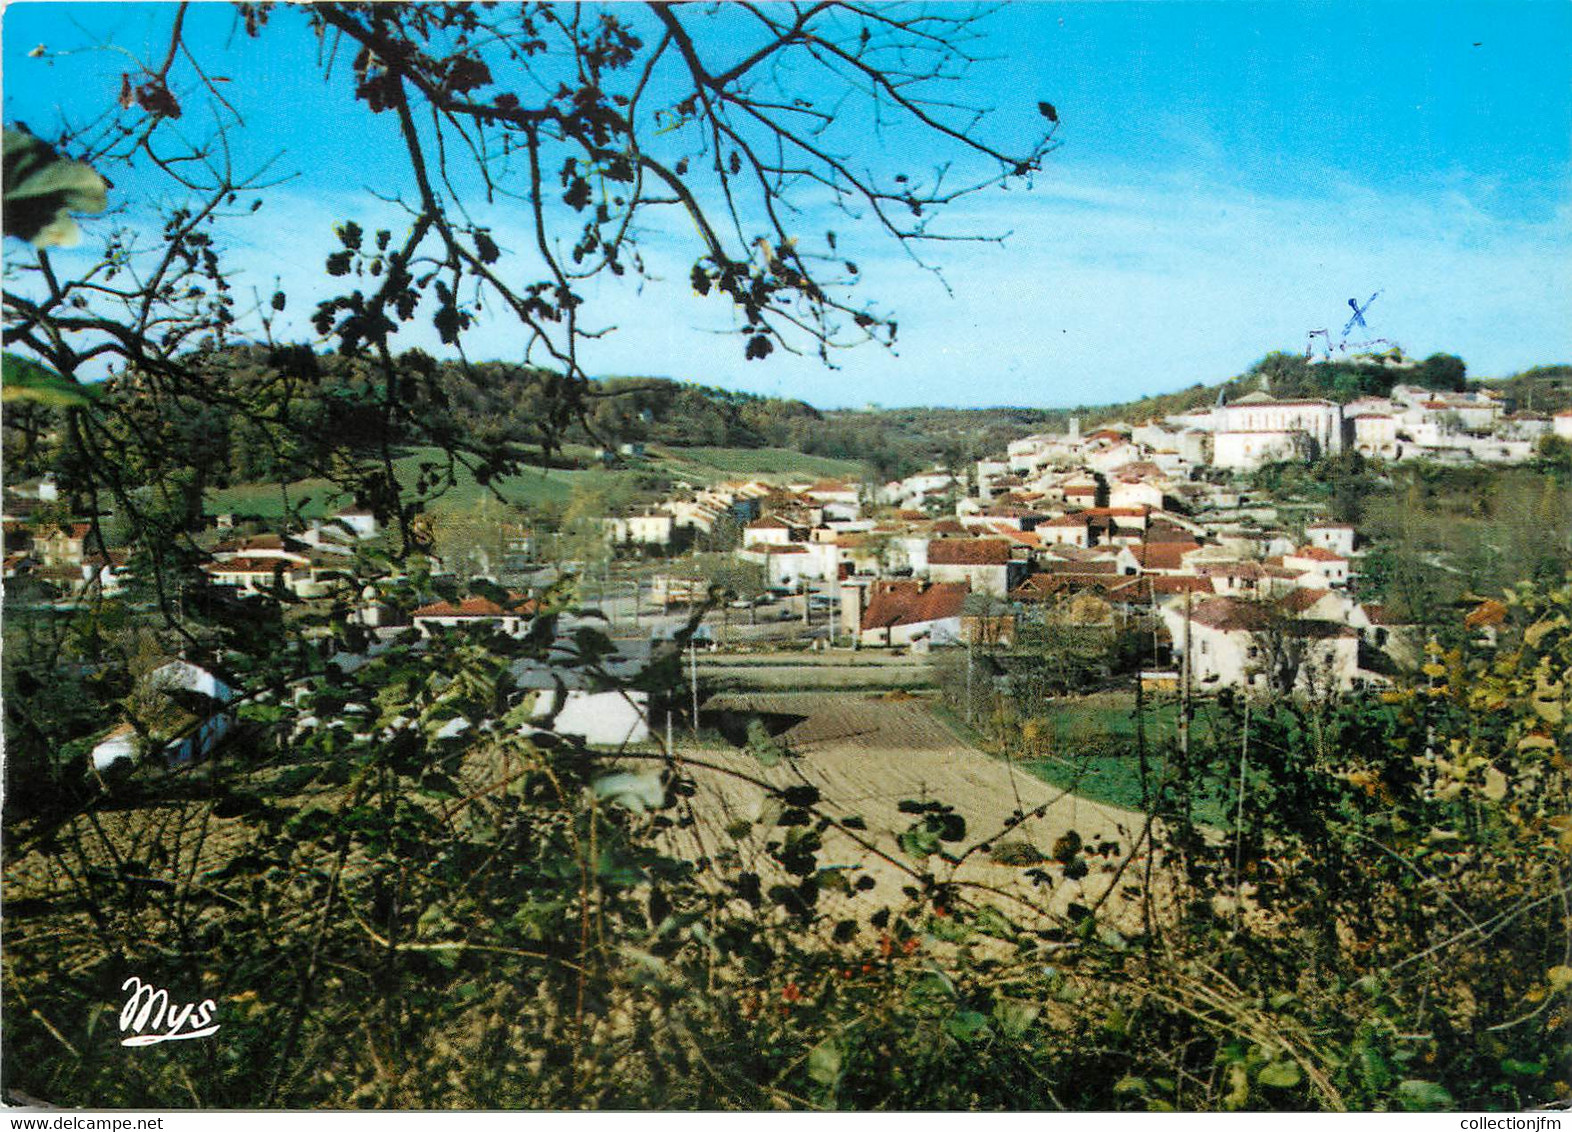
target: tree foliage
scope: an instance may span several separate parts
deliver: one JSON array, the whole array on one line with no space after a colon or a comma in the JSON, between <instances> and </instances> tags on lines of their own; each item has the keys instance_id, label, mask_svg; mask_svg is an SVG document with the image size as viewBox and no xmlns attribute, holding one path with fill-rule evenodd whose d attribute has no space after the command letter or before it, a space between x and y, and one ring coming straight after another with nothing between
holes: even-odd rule
<instances>
[{"instance_id":1,"label":"tree foliage","mask_svg":"<svg viewBox=\"0 0 1572 1132\"><path fill-rule=\"evenodd\" d=\"M135 586L61 617L6 622L7 748L49 788L7 795L6 1086L55 1103L137 1107L946 1108L1516 1108L1564 1097L1569 990L1567 767L1572 587L1544 584L1513 591L1498 640L1437 647L1420 683L1383 700L1231 702L1206 743L1136 743L1145 812L1120 855L1069 833L1031 866L1037 899L958 879L964 862L1017 835L1026 813L980 831L944 798L902 799L903 827L881 841L851 806L793 777L791 749L754 728L744 768L655 742L607 752L567 735L531 677L612 692L669 717L681 674L678 648L629 675L571 577L544 591L524 632L372 632L357 616L367 593L398 609L465 588L430 571L431 503L463 468L482 484L519 464L520 434L473 430L455 410L447 363L402 346L411 325L429 324L457 357L482 305L508 310L528 344L507 380L539 397L532 443L546 459L600 411L578 349L591 332L585 278L645 273L640 232L673 216L694 230L682 278L732 309L745 356L893 338L894 321L849 298L842 236L795 231L789 206L806 188L916 249L946 205L979 186L1030 176L1045 153L1058 112L1041 102L1042 133L1009 150L983 139L985 120L933 94L969 50L970 13L851 4L721 9L241 4L245 34L300 20L350 67L333 72L406 157L414 190L398 233L345 219L326 240L311 343L274 340L275 317L302 296L240 301L219 233L263 186L171 128L195 97L223 98L172 9L167 57L140 66L103 122L67 132L52 149L95 168L153 164L187 191L155 225L110 230L100 256L69 277L39 248L5 284L6 345L72 389L112 362L106 394L32 413L18 428L104 553L108 515L127 533ZM307 469L392 524L392 537L359 545L323 598L268 589L243 601L200 584L207 490L237 473L293 477ZM100 728L126 712L161 742L182 713L161 715L134 678L181 654L239 688L232 741L211 761L91 774L86 759ZM219 1004L222 1041L164 1044L127 1059L112 1031L127 974L154 973L179 993ZM835 123L849 114L900 119L956 155L947 176L837 156ZM699 769L755 788L765 804L718 831L695 810ZM518 203L537 251L513 253L465 205L490 197ZM1052 888L1098 869L1108 895L1057 911ZM887 866L893 884L844 869L830 847L850 844ZM440 452L406 485L394 464L408 442ZM1232 799L1228 821L1201 823L1201 799ZM696 37L699 19L729 21L737 36ZM757 578L714 578L746 594ZM263 347L233 351L259 325Z\"/></svg>"}]
</instances>

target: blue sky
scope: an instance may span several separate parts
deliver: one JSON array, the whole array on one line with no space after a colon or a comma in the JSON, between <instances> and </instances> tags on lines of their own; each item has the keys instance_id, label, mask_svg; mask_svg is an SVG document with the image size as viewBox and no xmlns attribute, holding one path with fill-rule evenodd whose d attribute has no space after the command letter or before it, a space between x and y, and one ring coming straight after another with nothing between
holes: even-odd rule
<instances>
[{"instance_id":1,"label":"blue sky","mask_svg":"<svg viewBox=\"0 0 1572 1132\"><path fill-rule=\"evenodd\" d=\"M647 257L666 284L591 286L592 310L619 329L585 353L596 372L657 374L806 399L824 407L861 404L1062 405L1113 400L1232 376L1272 349L1303 350L1307 329L1343 324L1348 297L1383 292L1370 313L1371 328L1417 354L1458 352L1479 377L1572 358L1572 11L1565 3L1014 3L991 17L980 62L959 93L997 108L984 125L1001 136L1033 127L1039 97L1058 107L1061 144L1031 188L969 198L950 221L954 230L1012 234L1005 244L949 245L936 257L951 291L877 240L856 245L866 292L902 320L896 352L868 346L839 357L840 370L778 353L764 362L744 362L727 310L689 294L681 234L653 233ZM285 12L259 43L231 35L227 6L198 5L192 32L247 120L237 146L242 165L284 151L277 168L299 175L271 192L261 220L233 229L233 256L264 292L280 276L303 309L334 221L353 217L369 228L392 215L366 192L401 188L389 116L370 117L322 81L314 43ZM49 134L62 110L78 117L113 100L126 59L104 43L148 58L164 43L170 6L18 3L5 9L5 116ZM515 341L500 323L478 332L471 356L513 356ZM498 234L525 244L519 216L493 215ZM881 140L863 132L842 140L871 149ZM901 153L919 166L929 154L918 146ZM810 206L804 222L837 227ZM132 196L143 186L117 178L117 189ZM189 114L181 128L202 130L201 115Z\"/></svg>"}]
</instances>

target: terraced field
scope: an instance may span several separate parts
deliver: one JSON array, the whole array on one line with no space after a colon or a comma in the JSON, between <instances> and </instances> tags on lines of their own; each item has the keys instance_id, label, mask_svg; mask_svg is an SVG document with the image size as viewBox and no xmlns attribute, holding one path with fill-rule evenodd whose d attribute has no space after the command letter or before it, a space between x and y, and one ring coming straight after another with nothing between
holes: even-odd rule
<instances>
[{"instance_id":1,"label":"terraced field","mask_svg":"<svg viewBox=\"0 0 1572 1132\"><path fill-rule=\"evenodd\" d=\"M709 711L753 712L787 725L777 736L794 754L768 767L747 751L694 754L687 766L699 789L692 802L697 828L672 834L674 848L684 855L713 853L720 844L763 878L788 879L766 848L783 834L774 824L781 808L762 785L816 787L823 814L854 821L826 829L819 867L841 871L855 891L857 880L870 878L873 887L843 897L848 910L902 902L903 891L925 872L1025 923L1040 926L1065 915L1073 905L1091 906L1113 887L1110 908L1135 914L1144 877L1143 815L1088 801L963 743L917 697L860 693L768 693L715 696L706 704ZM965 837L923 861L903 851L899 836L919 819L901 809L902 802L949 804L966 823ZM1072 830L1085 847L1075 855L1086 866L1084 875L1048 859ZM1021 843L1016 852L1043 858L1027 866L996 863L984 846L1006 841Z\"/></svg>"},{"instance_id":2,"label":"terraced field","mask_svg":"<svg viewBox=\"0 0 1572 1132\"><path fill-rule=\"evenodd\" d=\"M770 480L836 478L860 480L867 469L854 461L811 456L785 449L705 448L651 448L648 458L614 470L610 474L631 476L654 469L685 481L709 483L738 478L763 477ZM566 503L572 496L575 484L591 473L592 449L570 444L563 454L570 460L577 460L585 467L528 469L520 475L498 479L494 486L508 502L524 506ZM277 484L246 484L207 492L207 508L214 513L232 511L274 519L284 514L284 495ZM333 498L333 488L326 480L308 479L289 484L288 496L291 506L299 506L302 499L308 500L302 511L307 518L324 516L347 500ZM441 499L442 506L461 511L491 497L490 489L475 482L466 469L457 470L457 482ZM416 482L422 462L443 462L436 448L411 448L395 461L395 472L406 487Z\"/></svg>"}]
</instances>

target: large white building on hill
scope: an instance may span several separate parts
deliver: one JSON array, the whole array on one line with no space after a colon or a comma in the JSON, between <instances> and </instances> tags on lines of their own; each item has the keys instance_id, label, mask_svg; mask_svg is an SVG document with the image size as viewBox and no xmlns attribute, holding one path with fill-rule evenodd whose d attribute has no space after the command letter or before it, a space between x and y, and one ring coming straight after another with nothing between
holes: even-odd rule
<instances>
[{"instance_id":1,"label":"large white building on hill","mask_svg":"<svg viewBox=\"0 0 1572 1132\"><path fill-rule=\"evenodd\" d=\"M1343 449L1343 414L1341 405L1325 400L1276 400L1263 393L1252 393L1229 405L1220 406L1214 411L1213 464L1218 467L1249 469L1271 462L1296 458L1307 458L1339 452Z\"/></svg>"}]
</instances>

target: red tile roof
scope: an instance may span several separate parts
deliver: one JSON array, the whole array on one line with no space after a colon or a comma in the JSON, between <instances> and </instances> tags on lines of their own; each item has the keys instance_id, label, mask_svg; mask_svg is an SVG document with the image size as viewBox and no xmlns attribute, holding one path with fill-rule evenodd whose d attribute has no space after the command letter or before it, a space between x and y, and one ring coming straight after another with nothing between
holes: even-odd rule
<instances>
[{"instance_id":1,"label":"red tile roof","mask_svg":"<svg viewBox=\"0 0 1572 1132\"><path fill-rule=\"evenodd\" d=\"M1002 565L1009 562L1011 550L1009 542L1002 539L957 539L931 540L928 545L928 565L954 565L958 566L981 565Z\"/></svg>"},{"instance_id":2,"label":"red tile roof","mask_svg":"<svg viewBox=\"0 0 1572 1132\"><path fill-rule=\"evenodd\" d=\"M1105 547L1086 548L1077 546L1073 544L1056 543L1044 546L1044 554L1046 558L1075 562L1092 561L1106 557Z\"/></svg>"},{"instance_id":3,"label":"red tile roof","mask_svg":"<svg viewBox=\"0 0 1572 1132\"><path fill-rule=\"evenodd\" d=\"M57 534L63 534L68 538L74 540L80 540L85 538L91 530L91 524L84 522L52 525L41 528L34 533L34 538L39 541L50 538Z\"/></svg>"},{"instance_id":4,"label":"red tile roof","mask_svg":"<svg viewBox=\"0 0 1572 1132\"><path fill-rule=\"evenodd\" d=\"M1065 589L1072 584L1067 576L1051 573L1036 573L1028 576L1008 594L1011 599L1019 601L1040 601L1045 597Z\"/></svg>"},{"instance_id":5,"label":"red tile roof","mask_svg":"<svg viewBox=\"0 0 1572 1132\"><path fill-rule=\"evenodd\" d=\"M481 618L511 616L532 616L539 605L532 599L524 598L520 595L509 595L514 601L508 609L487 598L476 596L465 598L456 606L445 600L432 603L419 607L413 612L412 617L456 618Z\"/></svg>"},{"instance_id":6,"label":"red tile roof","mask_svg":"<svg viewBox=\"0 0 1572 1132\"><path fill-rule=\"evenodd\" d=\"M1211 595L1215 592L1207 579L1190 575L1145 575L1137 578L1131 578L1109 590L1109 597L1127 601L1143 600L1153 595L1179 595L1185 593Z\"/></svg>"},{"instance_id":7,"label":"red tile roof","mask_svg":"<svg viewBox=\"0 0 1572 1132\"><path fill-rule=\"evenodd\" d=\"M1291 555L1283 556L1326 562L1347 562L1345 557L1325 548L1317 546L1306 546L1300 548Z\"/></svg>"},{"instance_id":8,"label":"red tile roof","mask_svg":"<svg viewBox=\"0 0 1572 1132\"><path fill-rule=\"evenodd\" d=\"M1090 591L1111 593L1122 581L1122 577L1115 574L1076 574L1052 572L1031 575L1009 594L1012 600L1026 602L1039 602L1056 595Z\"/></svg>"},{"instance_id":9,"label":"red tile roof","mask_svg":"<svg viewBox=\"0 0 1572 1132\"><path fill-rule=\"evenodd\" d=\"M1099 507L1089 509L1081 513L1089 517L1147 517L1157 509L1148 504L1137 504L1139 505Z\"/></svg>"},{"instance_id":10,"label":"red tile roof","mask_svg":"<svg viewBox=\"0 0 1572 1132\"><path fill-rule=\"evenodd\" d=\"M1034 547L1039 547L1043 545L1041 537L1034 532L1019 531L1004 524L989 524L991 529L1013 544Z\"/></svg>"},{"instance_id":11,"label":"red tile roof","mask_svg":"<svg viewBox=\"0 0 1572 1132\"><path fill-rule=\"evenodd\" d=\"M109 551L107 556L96 553L84 555L82 564L92 566L102 566L106 565L116 568L125 566L129 560L130 552L124 548L114 548Z\"/></svg>"},{"instance_id":12,"label":"red tile roof","mask_svg":"<svg viewBox=\"0 0 1572 1132\"><path fill-rule=\"evenodd\" d=\"M1132 461L1112 469L1109 474L1127 482L1138 482L1144 478L1151 477L1160 477L1166 474L1158 465L1150 461Z\"/></svg>"},{"instance_id":13,"label":"red tile roof","mask_svg":"<svg viewBox=\"0 0 1572 1132\"><path fill-rule=\"evenodd\" d=\"M1386 606L1379 604L1365 604L1360 607L1368 620L1374 625L1388 626L1402 624L1391 613Z\"/></svg>"},{"instance_id":14,"label":"red tile roof","mask_svg":"<svg viewBox=\"0 0 1572 1132\"><path fill-rule=\"evenodd\" d=\"M1118 563L1110 559L1066 560L1051 558L1044 561L1045 571L1053 574L1070 575L1121 575Z\"/></svg>"},{"instance_id":15,"label":"red tile roof","mask_svg":"<svg viewBox=\"0 0 1572 1132\"><path fill-rule=\"evenodd\" d=\"M1330 590L1313 588L1297 588L1281 598L1279 604L1285 611L1297 616L1304 613L1329 594Z\"/></svg>"},{"instance_id":16,"label":"red tile roof","mask_svg":"<svg viewBox=\"0 0 1572 1132\"><path fill-rule=\"evenodd\" d=\"M1465 626L1470 629L1503 624L1506 619L1507 612L1506 607L1502 602L1492 599L1486 599L1465 617Z\"/></svg>"},{"instance_id":17,"label":"red tile roof","mask_svg":"<svg viewBox=\"0 0 1572 1132\"><path fill-rule=\"evenodd\" d=\"M1197 603L1190 609L1190 619L1196 624L1224 631L1254 631L1265 627L1270 619L1270 613L1265 605L1224 596L1218 596Z\"/></svg>"},{"instance_id":18,"label":"red tile roof","mask_svg":"<svg viewBox=\"0 0 1572 1132\"><path fill-rule=\"evenodd\" d=\"M1131 551L1140 566L1144 569L1151 570L1155 569L1172 570L1179 569L1183 564L1183 557L1201 549L1199 542L1160 542L1155 544L1148 543L1131 547Z\"/></svg>"},{"instance_id":19,"label":"red tile roof","mask_svg":"<svg viewBox=\"0 0 1572 1132\"><path fill-rule=\"evenodd\" d=\"M1173 523L1163 520L1158 520L1151 523L1147 529L1144 541L1150 544L1166 542L1175 543L1199 543L1196 534Z\"/></svg>"},{"instance_id":20,"label":"red tile roof","mask_svg":"<svg viewBox=\"0 0 1572 1132\"><path fill-rule=\"evenodd\" d=\"M1259 579L1268 575L1267 567L1252 561L1241 561L1225 563L1208 563L1197 566L1195 572L1202 577L1232 577L1248 579Z\"/></svg>"},{"instance_id":21,"label":"red tile roof","mask_svg":"<svg viewBox=\"0 0 1572 1132\"><path fill-rule=\"evenodd\" d=\"M205 568L211 573L218 574L245 573L272 573L276 570L281 570L287 573L293 572L298 565L289 559L278 557L238 557L227 561L208 564Z\"/></svg>"},{"instance_id":22,"label":"red tile roof","mask_svg":"<svg viewBox=\"0 0 1572 1132\"><path fill-rule=\"evenodd\" d=\"M1157 593L1180 594L1187 592L1194 594L1208 594L1214 592L1211 583L1208 579L1189 575L1177 575L1175 576L1151 576L1140 580L1153 586Z\"/></svg>"},{"instance_id":23,"label":"red tile roof","mask_svg":"<svg viewBox=\"0 0 1572 1132\"><path fill-rule=\"evenodd\" d=\"M970 588L967 583L930 583L914 581L878 582L870 595L869 604L862 614L861 630L880 629L919 624L959 616Z\"/></svg>"},{"instance_id":24,"label":"red tile roof","mask_svg":"<svg viewBox=\"0 0 1572 1132\"><path fill-rule=\"evenodd\" d=\"M1319 398L1297 399L1275 399L1268 397L1264 397L1259 400L1250 400L1244 399L1225 406L1227 408L1249 408L1312 405L1331 406L1335 403L1328 400Z\"/></svg>"}]
</instances>

